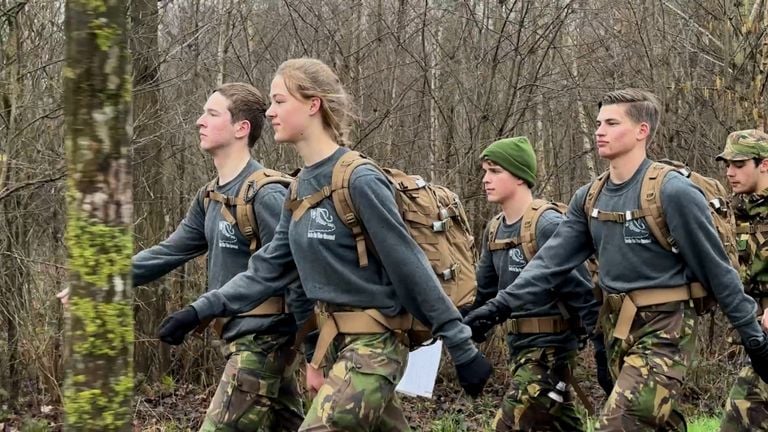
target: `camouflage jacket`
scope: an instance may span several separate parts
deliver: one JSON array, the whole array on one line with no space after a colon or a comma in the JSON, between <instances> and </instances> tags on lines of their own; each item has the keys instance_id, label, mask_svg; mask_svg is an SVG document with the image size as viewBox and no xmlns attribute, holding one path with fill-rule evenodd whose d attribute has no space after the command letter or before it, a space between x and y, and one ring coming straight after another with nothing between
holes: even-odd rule
<instances>
[{"instance_id":1,"label":"camouflage jacket","mask_svg":"<svg viewBox=\"0 0 768 432\"><path fill-rule=\"evenodd\" d=\"M756 297L768 296L768 188L758 193L738 195L734 198L734 212L737 228L737 245L739 253L740 272L746 293Z\"/></svg>"}]
</instances>

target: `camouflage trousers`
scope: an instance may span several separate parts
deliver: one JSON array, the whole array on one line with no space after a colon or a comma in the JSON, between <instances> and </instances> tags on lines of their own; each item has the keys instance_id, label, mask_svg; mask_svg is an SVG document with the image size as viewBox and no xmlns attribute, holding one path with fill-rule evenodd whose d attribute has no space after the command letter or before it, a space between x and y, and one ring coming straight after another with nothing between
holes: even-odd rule
<instances>
[{"instance_id":1,"label":"camouflage trousers","mask_svg":"<svg viewBox=\"0 0 768 432\"><path fill-rule=\"evenodd\" d=\"M332 364L324 382L313 401L300 431L410 431L394 389L402 377L407 363L408 349L390 332L380 334L360 335L339 335L332 345L326 358Z\"/></svg>"},{"instance_id":2,"label":"camouflage trousers","mask_svg":"<svg viewBox=\"0 0 768 432\"><path fill-rule=\"evenodd\" d=\"M725 414L721 424L721 432L727 432L756 431L754 430L768 431L768 386L754 371L750 364L741 370L735 383L731 390L725 405Z\"/></svg>"},{"instance_id":3,"label":"camouflage trousers","mask_svg":"<svg viewBox=\"0 0 768 432\"><path fill-rule=\"evenodd\" d=\"M293 335L251 335L237 339L226 346L227 362L217 390L210 404L200 431L204 432L265 431L296 431L303 420L302 398L296 381L297 359L293 347Z\"/></svg>"},{"instance_id":4,"label":"camouflage trousers","mask_svg":"<svg viewBox=\"0 0 768 432\"><path fill-rule=\"evenodd\" d=\"M698 320L694 310L689 303L677 303L678 308L673 305L652 306L638 310L632 323L628 337L624 340L612 336L618 316L617 312L602 313L601 323L605 336L610 368L615 384L599 416L595 431L649 431L686 430L684 417L674 406L681 393L682 382L695 352L695 337Z\"/></svg>"},{"instance_id":5,"label":"camouflage trousers","mask_svg":"<svg viewBox=\"0 0 768 432\"><path fill-rule=\"evenodd\" d=\"M584 430L580 419L576 412L572 394L568 386L564 392L559 392L555 388L559 382L567 383L575 356L574 351L557 355L555 348L549 348L530 348L519 351L511 356L512 381L510 388L505 395L501 407L495 417L492 428L497 432L518 431L555 431L572 432Z\"/></svg>"}]
</instances>

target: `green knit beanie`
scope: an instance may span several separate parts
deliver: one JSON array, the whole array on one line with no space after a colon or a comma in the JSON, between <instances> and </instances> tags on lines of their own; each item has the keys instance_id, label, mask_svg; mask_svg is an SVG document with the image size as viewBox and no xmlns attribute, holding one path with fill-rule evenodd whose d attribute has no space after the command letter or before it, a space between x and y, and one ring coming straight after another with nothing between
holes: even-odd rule
<instances>
[{"instance_id":1,"label":"green knit beanie","mask_svg":"<svg viewBox=\"0 0 768 432\"><path fill-rule=\"evenodd\" d=\"M521 136L495 141L482 152L482 159L487 159L500 166L515 176L525 181L531 188L535 185L537 172L537 164L535 155L532 147L527 137Z\"/></svg>"}]
</instances>

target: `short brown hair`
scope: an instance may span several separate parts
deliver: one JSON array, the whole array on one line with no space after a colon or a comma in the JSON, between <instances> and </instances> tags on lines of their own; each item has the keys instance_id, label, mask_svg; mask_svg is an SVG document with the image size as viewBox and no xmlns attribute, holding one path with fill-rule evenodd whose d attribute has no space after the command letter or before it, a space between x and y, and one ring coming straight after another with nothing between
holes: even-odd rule
<instances>
[{"instance_id":1,"label":"short brown hair","mask_svg":"<svg viewBox=\"0 0 768 432\"><path fill-rule=\"evenodd\" d=\"M240 82L221 84L214 92L218 92L228 100L229 104L228 108L232 118L233 123L239 121L248 121L250 124L250 130L248 138L248 144L249 148L253 147L260 136L262 131L265 117L266 107L265 99L262 95L256 88L249 84Z\"/></svg>"},{"instance_id":2,"label":"short brown hair","mask_svg":"<svg viewBox=\"0 0 768 432\"><path fill-rule=\"evenodd\" d=\"M630 119L637 123L646 122L649 127L648 139L646 144L652 143L660 122L660 103L656 95L650 92L638 89L630 88L614 91L604 94L598 104L598 109L605 105L622 104L627 104L625 112Z\"/></svg>"}]
</instances>

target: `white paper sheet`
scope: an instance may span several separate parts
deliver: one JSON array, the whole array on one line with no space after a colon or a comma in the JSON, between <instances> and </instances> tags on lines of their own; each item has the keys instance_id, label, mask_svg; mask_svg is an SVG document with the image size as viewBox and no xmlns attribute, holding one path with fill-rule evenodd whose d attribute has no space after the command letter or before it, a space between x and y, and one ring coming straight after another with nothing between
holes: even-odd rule
<instances>
[{"instance_id":1,"label":"white paper sheet","mask_svg":"<svg viewBox=\"0 0 768 432\"><path fill-rule=\"evenodd\" d=\"M428 398L432 398L434 388L442 354L442 341L438 341L431 345L423 347L409 353L409 357L408 364L403 377L395 390L409 396L419 396Z\"/></svg>"}]
</instances>

